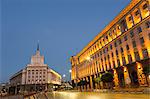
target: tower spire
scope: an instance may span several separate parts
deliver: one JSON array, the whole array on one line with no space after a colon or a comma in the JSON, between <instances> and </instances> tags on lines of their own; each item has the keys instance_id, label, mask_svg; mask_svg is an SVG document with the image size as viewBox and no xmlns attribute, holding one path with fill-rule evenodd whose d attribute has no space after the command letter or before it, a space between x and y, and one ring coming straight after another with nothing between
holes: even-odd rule
<instances>
[{"instance_id":1,"label":"tower spire","mask_svg":"<svg viewBox=\"0 0 150 99\"><path fill-rule=\"evenodd\" d=\"M37 51L39 51L39 41L38 39L37 47Z\"/></svg>"}]
</instances>

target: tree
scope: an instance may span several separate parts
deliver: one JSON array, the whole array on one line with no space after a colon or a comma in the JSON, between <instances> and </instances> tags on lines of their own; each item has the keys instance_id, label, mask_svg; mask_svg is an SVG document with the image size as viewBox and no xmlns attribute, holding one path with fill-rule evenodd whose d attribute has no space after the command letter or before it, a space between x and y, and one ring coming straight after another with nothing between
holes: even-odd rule
<instances>
[{"instance_id":1,"label":"tree","mask_svg":"<svg viewBox=\"0 0 150 99\"><path fill-rule=\"evenodd\" d=\"M145 74L147 83L149 86L149 84L148 80L149 82L148 77L150 74L150 67L149 66L145 66L143 69L143 73Z\"/></svg>"},{"instance_id":2,"label":"tree","mask_svg":"<svg viewBox=\"0 0 150 99\"><path fill-rule=\"evenodd\" d=\"M109 72L105 73L104 73L101 78L101 82L102 81L107 84L109 84L105 86L108 88L112 88L112 83L114 79L113 76L113 74Z\"/></svg>"},{"instance_id":3,"label":"tree","mask_svg":"<svg viewBox=\"0 0 150 99\"><path fill-rule=\"evenodd\" d=\"M97 83L97 84L100 88L101 76L101 75L93 80L95 81L93 82Z\"/></svg>"}]
</instances>

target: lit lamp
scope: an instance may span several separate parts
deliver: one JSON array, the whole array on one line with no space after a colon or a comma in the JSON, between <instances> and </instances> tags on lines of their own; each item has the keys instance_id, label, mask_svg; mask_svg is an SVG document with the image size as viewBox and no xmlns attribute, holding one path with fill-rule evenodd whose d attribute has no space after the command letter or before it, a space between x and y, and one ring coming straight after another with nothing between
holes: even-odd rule
<instances>
[{"instance_id":1,"label":"lit lamp","mask_svg":"<svg viewBox=\"0 0 150 99\"><path fill-rule=\"evenodd\" d=\"M71 69L69 70L70 76L70 81L71 79L71 74L72 70Z\"/></svg>"},{"instance_id":2,"label":"lit lamp","mask_svg":"<svg viewBox=\"0 0 150 99\"><path fill-rule=\"evenodd\" d=\"M65 83L65 78L66 76L67 75L63 74L63 79Z\"/></svg>"}]
</instances>

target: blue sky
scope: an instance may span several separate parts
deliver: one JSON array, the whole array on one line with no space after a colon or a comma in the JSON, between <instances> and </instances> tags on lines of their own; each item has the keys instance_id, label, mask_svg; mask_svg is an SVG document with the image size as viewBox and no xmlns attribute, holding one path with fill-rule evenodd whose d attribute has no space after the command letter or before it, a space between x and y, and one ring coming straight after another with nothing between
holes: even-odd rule
<instances>
[{"instance_id":1,"label":"blue sky","mask_svg":"<svg viewBox=\"0 0 150 99\"><path fill-rule=\"evenodd\" d=\"M0 34L1 39L0 44L1 44L0 51L1 51L0 56L1 56L0 60L1 64L0 65L1 69L0 74L0 82L4 82L8 81L10 76L26 66L30 61L31 55L35 54L37 43L39 39L40 45L41 54L45 56L45 63L49 65L49 67L53 69L62 75L66 74L69 80L69 70L71 67L70 63L69 58L77 53L91 40L115 17L123 8L129 4L130 0L1 0L2 7L1 8L1 26L0 31L1 29L1 36Z\"/></svg>"}]
</instances>

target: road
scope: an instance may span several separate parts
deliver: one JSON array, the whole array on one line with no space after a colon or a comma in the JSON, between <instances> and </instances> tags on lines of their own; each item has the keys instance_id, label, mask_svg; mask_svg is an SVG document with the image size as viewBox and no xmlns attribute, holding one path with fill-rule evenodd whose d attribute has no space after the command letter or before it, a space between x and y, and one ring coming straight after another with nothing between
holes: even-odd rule
<instances>
[{"instance_id":1,"label":"road","mask_svg":"<svg viewBox=\"0 0 150 99\"><path fill-rule=\"evenodd\" d=\"M121 93L107 93L91 92L55 92L51 93L47 93L48 99L150 99L150 95L146 94L137 94ZM39 97L37 98L41 99L45 99L47 98L43 98L46 96L42 94L37 96Z\"/></svg>"}]
</instances>

